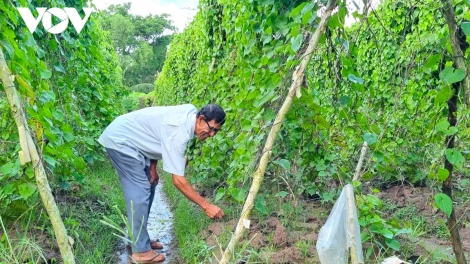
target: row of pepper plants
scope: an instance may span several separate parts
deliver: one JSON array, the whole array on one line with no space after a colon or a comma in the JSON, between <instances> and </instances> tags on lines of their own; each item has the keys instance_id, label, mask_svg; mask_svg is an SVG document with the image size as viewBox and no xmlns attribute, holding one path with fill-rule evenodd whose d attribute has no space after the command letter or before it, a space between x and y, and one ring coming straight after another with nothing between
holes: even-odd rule
<instances>
[{"instance_id":1,"label":"row of pepper plants","mask_svg":"<svg viewBox=\"0 0 470 264\"><path fill-rule=\"evenodd\" d=\"M279 176L285 176L289 185L277 195L319 196L324 201L331 201L338 196L338 186L351 180L363 140L370 144L370 152L362 180L372 182L378 189L397 184L432 187L436 194L435 204L449 216L453 205L450 198L438 189L451 173L443 164L445 159L453 165L454 173L459 180L468 181L470 170L464 159L469 154L468 145L470 130L467 106L456 110L458 125L449 123L447 103L456 94L452 84L458 84L465 77L465 71L454 66L448 26L441 1L383 1L376 9L350 10L343 1L331 19L311 62L300 98L296 99L284 122L267 171L267 181L285 182ZM156 82L156 105L164 105L182 103L193 103L199 107L207 103L218 103L226 109L228 116L222 132L212 140L192 148L189 154L195 180L217 188L216 199L229 198L242 202L245 198L251 173L260 156L261 148L281 102L286 95L292 73L300 58L305 41L318 24L325 1L293 1L283 2L268 0L225 1L205 0L200 2L200 10L189 27L172 41L163 70ZM365 229L362 240L382 239L384 248L400 249L396 235L406 231L395 221L386 221L381 218L377 198L371 194L364 194L359 200L361 226ZM455 19L460 27L463 41L470 33L466 21L470 19L469 1L454 1ZM255 208L261 213L265 212L264 204L271 194L264 192L257 197ZM445 141L450 135L457 138L455 146L449 149ZM355 17L357 23L345 25L347 15ZM465 100L462 92L457 95L460 102Z\"/></svg>"},{"instance_id":2,"label":"row of pepper plants","mask_svg":"<svg viewBox=\"0 0 470 264\"><path fill-rule=\"evenodd\" d=\"M36 7L74 8L84 17L83 7L87 5L86 0L74 1L61 0L41 1L9 0L0 2L0 47L5 55L8 67L14 76L15 84L21 97L30 127L37 145L42 152L42 158L48 171L53 189L68 189L73 182L82 184L89 165L104 157L96 140L100 133L112 119L121 113L120 97L126 94L122 81L122 74L117 55L110 44L109 36L101 29L98 13L93 13L79 35L70 24L64 32L59 34L49 34L39 22L38 28L31 34L17 10L18 7L28 7L37 16ZM20 148L17 129L2 88L0 92L0 182L0 215L13 218L19 215L37 200L37 188L34 182L33 168L21 165L18 155Z\"/></svg>"}]
</instances>

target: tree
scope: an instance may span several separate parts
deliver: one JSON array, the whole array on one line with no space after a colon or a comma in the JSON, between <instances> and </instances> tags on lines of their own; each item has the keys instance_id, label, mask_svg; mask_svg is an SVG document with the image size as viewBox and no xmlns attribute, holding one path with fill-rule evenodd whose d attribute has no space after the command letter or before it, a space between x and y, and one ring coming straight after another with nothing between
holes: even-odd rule
<instances>
[{"instance_id":1,"label":"tree","mask_svg":"<svg viewBox=\"0 0 470 264\"><path fill-rule=\"evenodd\" d=\"M142 16L130 14L131 3L125 3L121 5L111 5L103 12L102 21L103 29L109 31L112 40L116 51L119 54L124 77L123 83L129 87L142 83L154 83L157 73L161 71L165 58L167 47L171 40L174 32L176 28L173 26L168 14Z\"/></svg>"}]
</instances>

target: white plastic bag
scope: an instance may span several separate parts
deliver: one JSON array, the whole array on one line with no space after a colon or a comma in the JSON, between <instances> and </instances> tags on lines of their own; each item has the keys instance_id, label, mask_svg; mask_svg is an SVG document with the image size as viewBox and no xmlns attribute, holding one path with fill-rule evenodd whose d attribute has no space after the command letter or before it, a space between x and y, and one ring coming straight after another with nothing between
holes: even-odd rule
<instances>
[{"instance_id":1,"label":"white plastic bag","mask_svg":"<svg viewBox=\"0 0 470 264\"><path fill-rule=\"evenodd\" d=\"M319 256L321 264L347 264L349 256L348 249L350 246L350 238L348 234L347 218L347 213L348 213L346 189L349 188L352 194L353 192L352 186L349 184L344 187L340 196L336 202L324 226L320 230L316 246ZM352 213L354 218L355 234L356 234L355 239L358 251L357 256L360 263L364 263L362 249L359 224L357 217L356 207L353 207Z\"/></svg>"}]
</instances>

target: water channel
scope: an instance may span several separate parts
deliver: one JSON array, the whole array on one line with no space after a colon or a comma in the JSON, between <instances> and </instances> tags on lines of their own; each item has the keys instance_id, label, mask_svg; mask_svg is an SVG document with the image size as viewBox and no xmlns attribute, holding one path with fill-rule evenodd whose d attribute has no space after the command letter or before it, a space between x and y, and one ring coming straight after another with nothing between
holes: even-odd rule
<instances>
[{"instance_id":1,"label":"water channel","mask_svg":"<svg viewBox=\"0 0 470 264\"><path fill-rule=\"evenodd\" d=\"M173 215L168 204L166 196L162 189L163 184L161 176L160 181L156 187L154 200L151 209L148 222L148 230L151 240L159 240L165 247L161 250L156 251L165 255L166 259L162 264L169 264L173 256L172 257L173 248L176 244L173 237ZM118 257L118 261L117 264L130 264L129 257L130 252L127 248L123 240L117 253Z\"/></svg>"}]
</instances>

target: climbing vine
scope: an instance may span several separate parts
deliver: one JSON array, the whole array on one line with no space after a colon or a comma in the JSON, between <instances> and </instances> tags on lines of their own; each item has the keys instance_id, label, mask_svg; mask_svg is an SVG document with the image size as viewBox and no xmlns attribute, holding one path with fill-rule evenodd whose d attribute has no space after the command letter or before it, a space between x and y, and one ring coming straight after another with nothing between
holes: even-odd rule
<instances>
[{"instance_id":1,"label":"climbing vine","mask_svg":"<svg viewBox=\"0 0 470 264\"><path fill-rule=\"evenodd\" d=\"M447 120L447 102L453 95L451 84L463 79L462 71L454 69L447 24L439 1L385 1L377 8L366 13L349 13L357 18L357 23L346 26L347 5L343 2L328 23L328 29L314 55L302 89L302 96L296 100L283 125L267 171L265 181L278 183L284 190L275 195L285 196L289 194L319 197L324 201L331 201L337 196L339 186L351 180L362 141L368 141L371 151L362 179L383 188L398 184L437 187L446 179L448 172L443 166L443 158L450 159L459 174L468 176L468 167L463 166L469 153L464 142L468 142L470 129L468 121L469 110L464 108L457 111L458 126L451 126ZM192 103L199 107L210 102L221 104L229 113L223 132L210 141L195 147L190 152L192 170L196 180L218 188L216 198L227 197L243 202L247 188L247 178L260 155L260 144L264 140L287 89L286 85L299 59L296 55L304 48L305 40L317 25L324 1L291 1L280 3L268 0L228 1L201 1L201 10L187 29L172 41L162 73L156 81L156 105ZM362 207L361 224L370 238L378 234L384 238L387 246L397 250L399 246L394 237L403 231L400 227L381 220L374 224L371 219L380 218L376 203L372 196L364 196ZM454 1L457 21L465 28L470 15L468 1ZM443 142L449 135L455 135L459 141L451 151ZM436 195L437 207L449 211L441 196ZM263 214L263 193L254 207ZM391 231L384 235L383 230Z\"/></svg>"},{"instance_id":2,"label":"climbing vine","mask_svg":"<svg viewBox=\"0 0 470 264\"><path fill-rule=\"evenodd\" d=\"M0 47L4 52L10 70L15 77L15 82L27 113L27 118L37 144L42 151L42 158L47 167L55 185L67 190L72 182L83 183L86 165L102 158L96 139L104 128L120 111L118 97L126 92L122 89L120 64L107 36L100 28L97 13L93 13L79 35L72 27L68 27L63 33L54 35L47 32L41 25L31 34L18 13L16 7L29 7L37 17L35 9L38 5L30 1L16 0L9 0L0 2ZM0 106L2 118L0 124L0 179L2 183L0 190L1 210L8 208L17 208L19 213L37 191L33 181L33 172L31 168L26 169L21 166L18 158L19 142L17 130L5 97L0 95ZM76 8L83 18L82 7L86 7L86 1L54 1L42 1L41 6L65 8L70 7Z\"/></svg>"}]
</instances>

